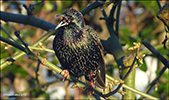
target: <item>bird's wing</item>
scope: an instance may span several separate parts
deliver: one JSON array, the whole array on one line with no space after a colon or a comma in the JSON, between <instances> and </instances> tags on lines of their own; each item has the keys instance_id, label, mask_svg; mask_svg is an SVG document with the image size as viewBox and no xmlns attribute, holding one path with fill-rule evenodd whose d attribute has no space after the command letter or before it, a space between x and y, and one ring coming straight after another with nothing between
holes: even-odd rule
<instances>
[{"instance_id":1,"label":"bird's wing","mask_svg":"<svg viewBox=\"0 0 169 100\"><path fill-rule=\"evenodd\" d=\"M105 70L104 53L103 53L103 49L100 49L100 52L101 52L101 57L102 57L100 61L100 73L99 72L96 73L97 77L96 77L96 80L97 80L98 84L100 84L102 87L105 87L105 74L106 74L106 69ZM97 40L97 42L100 47L103 48L102 46L100 40ZM102 81L100 81L102 79ZM100 77L101 74L101 77ZM102 78L100 79L100 78ZM101 82L99 83L99 82Z\"/></svg>"},{"instance_id":2,"label":"bird's wing","mask_svg":"<svg viewBox=\"0 0 169 100\"><path fill-rule=\"evenodd\" d=\"M88 27L90 32L86 32L90 34L97 44L101 53L100 64L99 68L100 66L100 74L97 70L96 75L96 85L100 87L101 88L105 88L105 72L106 74L105 63L104 58L103 47L98 36L97 35L96 31L92 28L91 27L86 25L86 27Z\"/></svg>"}]
</instances>

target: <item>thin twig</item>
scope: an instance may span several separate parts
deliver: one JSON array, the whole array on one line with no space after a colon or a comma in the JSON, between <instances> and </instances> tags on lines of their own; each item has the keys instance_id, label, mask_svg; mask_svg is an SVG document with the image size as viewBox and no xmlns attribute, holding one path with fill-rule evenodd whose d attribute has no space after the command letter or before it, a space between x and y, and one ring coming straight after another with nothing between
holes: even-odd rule
<instances>
[{"instance_id":1,"label":"thin twig","mask_svg":"<svg viewBox=\"0 0 169 100\"><path fill-rule=\"evenodd\" d=\"M34 43L33 42L32 46L37 46L41 41L41 43L51 36L51 35L56 33L57 31L58 30L54 30L52 31L51 31L47 33L44 35ZM27 52L25 53L26 52L21 52L17 54L12 57L11 58L15 60L16 60L25 55ZM0 70L2 70L7 66L13 63L9 61L4 61L6 62L1 63L0 69L1 68ZM2 39L1 37L0 39ZM7 38L7 40L8 40L8 39ZM13 43L13 42L12 41L12 43ZM26 50L26 49L25 48L25 50Z\"/></svg>"},{"instance_id":2,"label":"thin twig","mask_svg":"<svg viewBox=\"0 0 169 100\"><path fill-rule=\"evenodd\" d=\"M42 2L37 2L33 4L31 4L27 7L26 3L25 5L24 3L23 6L27 11L27 15L30 15L28 16L33 15L33 11L36 5L37 5L44 2L44 0L40 1Z\"/></svg>"},{"instance_id":3,"label":"thin twig","mask_svg":"<svg viewBox=\"0 0 169 100\"><path fill-rule=\"evenodd\" d=\"M119 21L120 15L121 3L123 1L119 0L118 3L118 5L116 17L116 31L115 29L117 37L120 37L118 36L119 32Z\"/></svg>"},{"instance_id":4,"label":"thin twig","mask_svg":"<svg viewBox=\"0 0 169 100\"><path fill-rule=\"evenodd\" d=\"M37 85L41 86L39 84L39 79L38 78L39 74L38 73L41 61L38 59L38 64L35 70L36 78L37 81Z\"/></svg>"},{"instance_id":5,"label":"thin twig","mask_svg":"<svg viewBox=\"0 0 169 100\"><path fill-rule=\"evenodd\" d=\"M114 19L115 10L117 6L117 4L114 4L112 7L111 11L110 9L110 14L107 20L106 21L107 26L109 31L110 36L113 37L114 34L116 34L114 28L113 29L114 21L116 21L115 17Z\"/></svg>"},{"instance_id":6,"label":"thin twig","mask_svg":"<svg viewBox=\"0 0 169 100\"><path fill-rule=\"evenodd\" d=\"M159 0L156 0L156 1L158 5L159 9L161 9L161 5Z\"/></svg>"},{"instance_id":7,"label":"thin twig","mask_svg":"<svg viewBox=\"0 0 169 100\"><path fill-rule=\"evenodd\" d=\"M32 52L28 47L28 44L24 42L22 38L20 36L20 31L15 31L15 34L25 47L28 52L28 55L31 55L35 57L36 59L37 57L37 55Z\"/></svg>"},{"instance_id":8,"label":"thin twig","mask_svg":"<svg viewBox=\"0 0 169 100\"><path fill-rule=\"evenodd\" d=\"M27 50L21 45L20 44L10 40L1 36L0 37L0 41L2 41L16 48L17 48L22 51L26 53L27 53Z\"/></svg>"},{"instance_id":9,"label":"thin twig","mask_svg":"<svg viewBox=\"0 0 169 100\"><path fill-rule=\"evenodd\" d=\"M45 52L55 53L54 50L46 48L36 47L33 46L29 46L28 45L29 49L34 50L47 51Z\"/></svg>"},{"instance_id":10,"label":"thin twig","mask_svg":"<svg viewBox=\"0 0 169 100\"><path fill-rule=\"evenodd\" d=\"M2 26L1 24L1 29L7 34L5 35L9 35L7 36L13 40L13 42L20 44L14 40L10 35Z\"/></svg>"}]
</instances>

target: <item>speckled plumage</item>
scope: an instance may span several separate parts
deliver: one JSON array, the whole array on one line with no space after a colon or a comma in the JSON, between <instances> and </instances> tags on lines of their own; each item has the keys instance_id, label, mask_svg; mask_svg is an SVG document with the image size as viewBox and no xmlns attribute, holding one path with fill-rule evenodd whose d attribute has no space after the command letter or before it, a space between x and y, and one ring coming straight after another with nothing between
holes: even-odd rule
<instances>
[{"instance_id":1,"label":"speckled plumage","mask_svg":"<svg viewBox=\"0 0 169 100\"><path fill-rule=\"evenodd\" d=\"M63 68L63 69L67 69L72 76L77 77L82 74L85 75L86 80L91 81L90 72L92 72L92 79L94 80L94 84L95 84L100 87L103 88L105 87L105 66L104 62L103 48L97 35L96 31L89 26L85 24L82 14L78 11L74 9L69 9L64 12L63 11L62 18L63 16L62 22L68 22L68 25L64 25L63 27L60 27L54 39L53 44L53 48L57 57ZM101 75L98 71L99 66L101 69Z\"/></svg>"}]
</instances>

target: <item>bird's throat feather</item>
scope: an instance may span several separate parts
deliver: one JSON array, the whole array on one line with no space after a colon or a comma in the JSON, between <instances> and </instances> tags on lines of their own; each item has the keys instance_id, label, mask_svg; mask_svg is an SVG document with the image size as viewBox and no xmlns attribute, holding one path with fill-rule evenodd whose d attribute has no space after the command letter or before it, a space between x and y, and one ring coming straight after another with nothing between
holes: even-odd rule
<instances>
[{"instance_id":1,"label":"bird's throat feather","mask_svg":"<svg viewBox=\"0 0 169 100\"><path fill-rule=\"evenodd\" d=\"M69 28L69 30L66 26L63 33L63 36L64 44L72 48L84 48L84 49L88 47L86 46L88 42L88 38L86 33L85 35L85 31L83 29Z\"/></svg>"}]
</instances>

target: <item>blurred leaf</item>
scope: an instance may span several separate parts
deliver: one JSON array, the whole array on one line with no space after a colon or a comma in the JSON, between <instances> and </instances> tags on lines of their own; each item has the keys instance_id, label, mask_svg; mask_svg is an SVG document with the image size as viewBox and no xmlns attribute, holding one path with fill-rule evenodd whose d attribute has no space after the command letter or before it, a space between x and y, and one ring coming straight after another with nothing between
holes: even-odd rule
<instances>
[{"instance_id":1,"label":"blurred leaf","mask_svg":"<svg viewBox=\"0 0 169 100\"><path fill-rule=\"evenodd\" d=\"M54 9L54 5L50 2L46 2L44 6L46 7L44 8L50 11Z\"/></svg>"},{"instance_id":2,"label":"blurred leaf","mask_svg":"<svg viewBox=\"0 0 169 100\"><path fill-rule=\"evenodd\" d=\"M72 0L67 0L65 1L61 1L62 5L64 5L64 9L69 9L73 4L73 0L71 1Z\"/></svg>"},{"instance_id":3,"label":"blurred leaf","mask_svg":"<svg viewBox=\"0 0 169 100\"><path fill-rule=\"evenodd\" d=\"M47 99L49 99L49 95L45 92L43 91L39 88L35 88L32 92L31 90L31 94L32 96L37 98L38 97L42 95Z\"/></svg>"},{"instance_id":4,"label":"blurred leaf","mask_svg":"<svg viewBox=\"0 0 169 100\"><path fill-rule=\"evenodd\" d=\"M132 36L132 32L126 27L121 26L119 29L122 33L122 35L120 37L122 43L125 43L129 45L130 46L134 45L133 44L132 40L133 41L134 41L135 43L134 38L130 37Z\"/></svg>"},{"instance_id":5,"label":"blurred leaf","mask_svg":"<svg viewBox=\"0 0 169 100\"><path fill-rule=\"evenodd\" d=\"M8 52L5 52L8 50L5 50L5 46L2 46L1 44L0 48L1 52L0 56L1 60L2 58L6 58L8 55L9 57Z\"/></svg>"},{"instance_id":6,"label":"blurred leaf","mask_svg":"<svg viewBox=\"0 0 169 100\"><path fill-rule=\"evenodd\" d=\"M8 34L11 34L11 28L8 24L4 24L2 27L8 32ZM8 36L1 28L0 33L0 34L2 37L9 38Z\"/></svg>"},{"instance_id":7,"label":"blurred leaf","mask_svg":"<svg viewBox=\"0 0 169 100\"><path fill-rule=\"evenodd\" d=\"M10 72L16 76L16 75L20 75L20 77L24 78L28 75L26 71L25 72L25 68L24 70L23 68L18 66L18 65L14 63L8 67L5 68L2 72L2 74L6 74L6 73Z\"/></svg>"},{"instance_id":8,"label":"blurred leaf","mask_svg":"<svg viewBox=\"0 0 169 100\"><path fill-rule=\"evenodd\" d=\"M140 1L136 1L142 4L144 6L155 16L156 16L158 10L158 6L156 2L157 1L146 0L148 1L144 0L138 0Z\"/></svg>"},{"instance_id":9,"label":"blurred leaf","mask_svg":"<svg viewBox=\"0 0 169 100\"><path fill-rule=\"evenodd\" d=\"M157 27L157 23L152 23L154 24L149 25L144 28L139 32L139 36L141 39L142 40L147 39L148 41L152 40L154 36L152 34L153 30ZM155 38L157 38L156 36Z\"/></svg>"},{"instance_id":10,"label":"blurred leaf","mask_svg":"<svg viewBox=\"0 0 169 100\"><path fill-rule=\"evenodd\" d=\"M160 83L158 86L158 90L153 92L152 95L153 95L159 98L164 99L166 98L164 97L167 97L169 95L168 90L169 86L165 83ZM167 89L167 87L168 87L168 88ZM161 94L162 93L164 94Z\"/></svg>"},{"instance_id":11,"label":"blurred leaf","mask_svg":"<svg viewBox=\"0 0 169 100\"><path fill-rule=\"evenodd\" d=\"M162 55L166 55L168 53L169 49L166 49L162 48L158 50ZM166 59L167 59L167 58L166 57Z\"/></svg>"},{"instance_id":12,"label":"blurred leaf","mask_svg":"<svg viewBox=\"0 0 169 100\"><path fill-rule=\"evenodd\" d=\"M130 40L129 39L124 37L128 37L132 34L130 30L126 27L120 27L120 29L118 30L122 31L122 37L120 38L123 38L126 42Z\"/></svg>"},{"instance_id":13,"label":"blurred leaf","mask_svg":"<svg viewBox=\"0 0 169 100\"><path fill-rule=\"evenodd\" d=\"M152 93L152 95L160 98L161 99L166 99L166 98L169 94L168 90L169 86L167 83L169 83L168 77L168 73L163 73L162 77L159 79L162 80L158 82L158 84L159 82L158 89L156 92L155 89ZM157 75L160 71L160 69L159 69L156 71ZM167 72L167 71L166 70L166 72Z\"/></svg>"},{"instance_id":14,"label":"blurred leaf","mask_svg":"<svg viewBox=\"0 0 169 100\"><path fill-rule=\"evenodd\" d=\"M20 35L23 40L27 43L28 43L28 46L31 42L32 44L32 37L35 33L36 34L34 29L23 29L20 31ZM18 42L20 43L20 39Z\"/></svg>"},{"instance_id":15,"label":"blurred leaf","mask_svg":"<svg viewBox=\"0 0 169 100\"><path fill-rule=\"evenodd\" d=\"M139 67L142 71L146 72L147 70L147 66L145 60L143 60L143 65L142 63L141 67Z\"/></svg>"}]
</instances>

